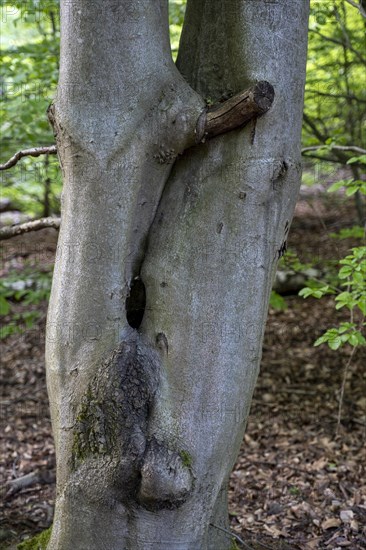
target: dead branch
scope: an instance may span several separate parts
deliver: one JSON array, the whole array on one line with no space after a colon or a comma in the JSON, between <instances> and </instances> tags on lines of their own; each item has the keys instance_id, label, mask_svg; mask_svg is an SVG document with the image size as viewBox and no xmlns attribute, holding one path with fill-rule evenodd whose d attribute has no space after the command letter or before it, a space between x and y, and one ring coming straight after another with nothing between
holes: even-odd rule
<instances>
[{"instance_id":1,"label":"dead branch","mask_svg":"<svg viewBox=\"0 0 366 550\"><path fill-rule=\"evenodd\" d=\"M252 119L260 117L270 109L274 99L274 90L272 85L265 81L260 81L252 87L231 98L224 102L214 106L203 113L199 119L197 124L196 135L196 143L200 143L204 141L237 128L243 126Z\"/></svg>"},{"instance_id":2,"label":"dead branch","mask_svg":"<svg viewBox=\"0 0 366 550\"><path fill-rule=\"evenodd\" d=\"M48 217L23 223L24 224L15 225L8 227L4 227L0 229L0 241L3 240L9 239L28 232L35 231L50 227L58 230L61 222L61 218Z\"/></svg>"},{"instance_id":3,"label":"dead branch","mask_svg":"<svg viewBox=\"0 0 366 550\"><path fill-rule=\"evenodd\" d=\"M53 146L37 147L33 148L19 151L5 163L0 165L0 170L5 170L10 168L14 166L18 163L20 159L27 156L36 157L40 156L44 154L57 154L57 150L56 145L51 145Z\"/></svg>"}]
</instances>

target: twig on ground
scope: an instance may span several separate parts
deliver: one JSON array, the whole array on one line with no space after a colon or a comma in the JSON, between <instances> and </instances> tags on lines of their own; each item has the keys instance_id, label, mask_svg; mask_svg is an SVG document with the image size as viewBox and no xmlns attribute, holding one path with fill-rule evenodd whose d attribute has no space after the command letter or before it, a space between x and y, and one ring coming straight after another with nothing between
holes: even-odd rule
<instances>
[{"instance_id":1,"label":"twig on ground","mask_svg":"<svg viewBox=\"0 0 366 550\"><path fill-rule=\"evenodd\" d=\"M308 475L313 476L316 474L315 473L292 465L287 463L283 463L271 461L257 460L251 460L247 459L250 464L267 466L270 467L274 467L280 469L288 468L296 472L302 473Z\"/></svg>"},{"instance_id":2,"label":"twig on ground","mask_svg":"<svg viewBox=\"0 0 366 550\"><path fill-rule=\"evenodd\" d=\"M281 393L285 393L303 395L315 395L318 393L315 391L299 389L286 388L282 388L278 391Z\"/></svg>"},{"instance_id":3,"label":"twig on ground","mask_svg":"<svg viewBox=\"0 0 366 550\"><path fill-rule=\"evenodd\" d=\"M229 535L230 537L234 538L241 544L246 548L249 550L253 550L250 546L245 543L241 537L235 533L220 526L215 525L217 524L210 523L210 525L217 529L222 531Z\"/></svg>"},{"instance_id":4,"label":"twig on ground","mask_svg":"<svg viewBox=\"0 0 366 550\"><path fill-rule=\"evenodd\" d=\"M6 493L4 498L9 498L13 495L22 490L34 485L38 483L45 484L49 484L55 482L55 476L52 471L46 470L37 469L35 471L10 481L6 483L5 488Z\"/></svg>"}]
</instances>

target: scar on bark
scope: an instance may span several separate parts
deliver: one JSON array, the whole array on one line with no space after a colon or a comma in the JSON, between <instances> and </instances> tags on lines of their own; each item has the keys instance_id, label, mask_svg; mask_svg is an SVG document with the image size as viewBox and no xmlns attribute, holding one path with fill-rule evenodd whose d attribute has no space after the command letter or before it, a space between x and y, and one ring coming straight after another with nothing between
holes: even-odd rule
<instances>
[{"instance_id":1,"label":"scar on bark","mask_svg":"<svg viewBox=\"0 0 366 550\"><path fill-rule=\"evenodd\" d=\"M88 460L100 456L105 456L118 464L114 487L120 487L118 497L123 502L127 502L132 498L140 505L150 510L175 508L184 503L191 493L194 481L191 462L187 460L188 454L186 450L177 449L171 442L156 438L149 433L149 422L159 388L162 372L160 356L153 346L144 342L136 330L130 329L123 337L122 341L107 361L103 363L91 382L76 411L72 458L74 471L83 466L87 466Z\"/></svg>"},{"instance_id":2,"label":"scar on bark","mask_svg":"<svg viewBox=\"0 0 366 550\"><path fill-rule=\"evenodd\" d=\"M215 106L202 113L198 120L196 128L196 144L202 143L206 140L243 126L253 119L256 119L266 113L270 108L273 102L275 94L273 86L266 81L260 81L248 89L222 103Z\"/></svg>"}]
</instances>

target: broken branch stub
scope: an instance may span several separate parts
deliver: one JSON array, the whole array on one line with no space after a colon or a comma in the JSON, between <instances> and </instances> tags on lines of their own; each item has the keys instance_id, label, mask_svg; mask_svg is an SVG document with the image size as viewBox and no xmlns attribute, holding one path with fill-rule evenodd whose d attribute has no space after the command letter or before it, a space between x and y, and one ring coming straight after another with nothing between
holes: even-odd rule
<instances>
[{"instance_id":1,"label":"broken branch stub","mask_svg":"<svg viewBox=\"0 0 366 550\"><path fill-rule=\"evenodd\" d=\"M205 123L203 126L201 117L197 125L197 141L198 143L242 126L249 122L251 119L259 117L266 113L270 108L273 102L275 94L273 86L266 81L260 81L252 87L238 94L224 102L213 107L203 114L205 117ZM203 128L203 132L199 130L199 128Z\"/></svg>"}]
</instances>

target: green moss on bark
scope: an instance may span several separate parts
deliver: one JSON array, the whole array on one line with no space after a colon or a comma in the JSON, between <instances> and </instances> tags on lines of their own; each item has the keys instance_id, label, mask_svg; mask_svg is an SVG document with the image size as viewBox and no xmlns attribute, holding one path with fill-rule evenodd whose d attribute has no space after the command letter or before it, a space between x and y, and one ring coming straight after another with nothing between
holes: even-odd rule
<instances>
[{"instance_id":1,"label":"green moss on bark","mask_svg":"<svg viewBox=\"0 0 366 550\"><path fill-rule=\"evenodd\" d=\"M192 464L192 456L187 451L183 450L182 449L179 453L183 465L188 468L191 468Z\"/></svg>"},{"instance_id":2,"label":"green moss on bark","mask_svg":"<svg viewBox=\"0 0 366 550\"><path fill-rule=\"evenodd\" d=\"M74 434L73 453L74 465L79 464L85 460L90 455L99 455L106 454L111 447L111 434L107 434L107 421L103 405L93 392L90 386L82 402L77 416Z\"/></svg>"},{"instance_id":3,"label":"green moss on bark","mask_svg":"<svg viewBox=\"0 0 366 550\"><path fill-rule=\"evenodd\" d=\"M51 527L44 531L43 531L34 537L30 539L24 541L17 546L17 550L46 550L51 534Z\"/></svg>"}]
</instances>

